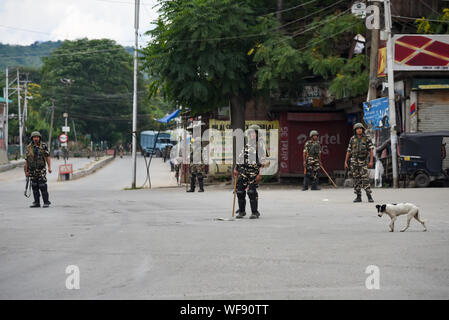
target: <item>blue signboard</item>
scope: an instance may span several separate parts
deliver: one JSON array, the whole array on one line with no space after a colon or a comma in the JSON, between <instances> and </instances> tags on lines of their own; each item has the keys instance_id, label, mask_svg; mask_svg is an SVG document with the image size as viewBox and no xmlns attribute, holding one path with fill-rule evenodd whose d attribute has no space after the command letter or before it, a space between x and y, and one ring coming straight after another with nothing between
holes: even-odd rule
<instances>
[{"instance_id":1,"label":"blue signboard","mask_svg":"<svg viewBox=\"0 0 449 320\"><path fill-rule=\"evenodd\" d=\"M364 120L367 125L372 125L373 130L379 130L383 128L390 128L389 121L389 101L387 97L384 98L382 98L363 103L364 115Z\"/></svg>"}]
</instances>

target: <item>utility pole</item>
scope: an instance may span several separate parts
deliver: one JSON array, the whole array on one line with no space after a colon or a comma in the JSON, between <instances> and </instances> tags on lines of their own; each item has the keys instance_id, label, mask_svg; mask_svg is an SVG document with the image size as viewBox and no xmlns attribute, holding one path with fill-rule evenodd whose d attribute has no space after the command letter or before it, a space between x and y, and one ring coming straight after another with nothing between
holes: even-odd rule
<instances>
[{"instance_id":1,"label":"utility pole","mask_svg":"<svg viewBox=\"0 0 449 320\"><path fill-rule=\"evenodd\" d=\"M394 60L393 53L392 27L391 8L391 0L384 0L384 4L386 32L388 37L387 48L387 58L388 80L389 104L389 116L390 130L391 148L392 158L393 180L393 187L398 189L398 178L397 155L397 142L396 119L395 101L394 74L393 64Z\"/></svg>"},{"instance_id":2,"label":"utility pole","mask_svg":"<svg viewBox=\"0 0 449 320\"><path fill-rule=\"evenodd\" d=\"M52 133L54 117L54 110L55 108L54 103L54 99L52 99L52 103L51 116L50 126L49 135L48 145L49 153L51 150L51 145Z\"/></svg>"},{"instance_id":3,"label":"utility pole","mask_svg":"<svg viewBox=\"0 0 449 320\"><path fill-rule=\"evenodd\" d=\"M279 23L282 24L282 11L281 13L283 6L283 0L277 0L277 9L276 16Z\"/></svg>"},{"instance_id":4,"label":"utility pole","mask_svg":"<svg viewBox=\"0 0 449 320\"><path fill-rule=\"evenodd\" d=\"M21 106L20 85L20 75L18 67L17 70L17 85L18 105L18 109L19 129L19 141L20 155L21 159L23 157L22 138L22 127L23 127L21 110Z\"/></svg>"},{"instance_id":5,"label":"utility pole","mask_svg":"<svg viewBox=\"0 0 449 320\"><path fill-rule=\"evenodd\" d=\"M379 29L373 28L371 32L371 38L370 61L370 65L369 86L367 100L368 102L377 98L377 90L376 86L377 82L378 62L379 40ZM379 6L376 2L372 5Z\"/></svg>"},{"instance_id":6,"label":"utility pole","mask_svg":"<svg viewBox=\"0 0 449 320\"><path fill-rule=\"evenodd\" d=\"M9 77L8 68L6 68L6 87L5 91L6 105L6 109L5 113L6 115L6 119L4 131L4 138L6 150L7 155L8 153L8 133L9 109L9 102L8 104L9 96Z\"/></svg>"},{"instance_id":7,"label":"utility pole","mask_svg":"<svg viewBox=\"0 0 449 320\"><path fill-rule=\"evenodd\" d=\"M133 104L133 112L132 135L132 157L133 161L132 170L132 183L131 188L134 189L136 188L136 155L137 133L137 81L138 63L137 59L138 41L139 18L139 14L140 0L135 0L135 19L134 23L135 31L135 37L134 60L134 81Z\"/></svg>"},{"instance_id":8,"label":"utility pole","mask_svg":"<svg viewBox=\"0 0 449 320\"><path fill-rule=\"evenodd\" d=\"M32 99L28 97L28 83L31 81L28 81L28 72L26 75L26 81L22 82L25 84L24 103L23 115L22 117L24 125L23 126L22 130L22 135L24 135L26 131L26 127L25 124L27 120L28 110L28 102L27 104L28 99Z\"/></svg>"},{"instance_id":9,"label":"utility pole","mask_svg":"<svg viewBox=\"0 0 449 320\"><path fill-rule=\"evenodd\" d=\"M72 123L75 136L76 148L77 151L79 151L78 146L77 135L75 125L73 117L72 119Z\"/></svg>"}]
</instances>

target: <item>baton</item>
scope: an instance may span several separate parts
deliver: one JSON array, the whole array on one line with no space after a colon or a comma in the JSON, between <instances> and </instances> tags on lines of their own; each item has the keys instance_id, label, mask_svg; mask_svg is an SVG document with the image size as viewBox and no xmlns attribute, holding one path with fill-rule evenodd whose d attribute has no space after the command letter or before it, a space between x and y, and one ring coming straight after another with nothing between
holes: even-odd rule
<instances>
[{"instance_id":1,"label":"baton","mask_svg":"<svg viewBox=\"0 0 449 320\"><path fill-rule=\"evenodd\" d=\"M31 187L29 183L29 177L26 177L26 185L25 189L24 194L25 197L29 198L31 194L31 192L28 192L28 189L32 189L28 187L30 186Z\"/></svg>"},{"instance_id":2,"label":"baton","mask_svg":"<svg viewBox=\"0 0 449 320\"><path fill-rule=\"evenodd\" d=\"M321 169L323 170L334 186L336 189L337 187L335 183L324 168L320 163L320 165Z\"/></svg>"},{"instance_id":3,"label":"baton","mask_svg":"<svg viewBox=\"0 0 449 320\"><path fill-rule=\"evenodd\" d=\"M238 174L235 178L234 189L233 205L232 213L232 217L234 217L235 206L236 194L236 187L238 178Z\"/></svg>"}]
</instances>

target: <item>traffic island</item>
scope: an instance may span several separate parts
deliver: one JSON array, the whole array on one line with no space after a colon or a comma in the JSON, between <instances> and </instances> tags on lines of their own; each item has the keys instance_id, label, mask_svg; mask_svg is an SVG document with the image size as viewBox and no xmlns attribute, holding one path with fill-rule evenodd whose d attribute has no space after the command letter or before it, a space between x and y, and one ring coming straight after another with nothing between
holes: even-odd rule
<instances>
[{"instance_id":1,"label":"traffic island","mask_svg":"<svg viewBox=\"0 0 449 320\"><path fill-rule=\"evenodd\" d=\"M74 171L71 171L70 168L64 167L62 171L60 170L58 177L58 181L76 180L94 173L95 172L110 163L114 158L113 156L105 156L97 160L90 162L83 167Z\"/></svg>"}]
</instances>

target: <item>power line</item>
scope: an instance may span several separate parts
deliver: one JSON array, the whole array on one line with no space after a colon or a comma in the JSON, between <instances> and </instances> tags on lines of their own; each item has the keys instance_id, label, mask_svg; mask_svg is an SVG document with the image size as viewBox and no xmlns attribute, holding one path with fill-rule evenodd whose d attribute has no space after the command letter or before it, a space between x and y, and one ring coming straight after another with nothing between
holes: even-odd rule
<instances>
[{"instance_id":1,"label":"power line","mask_svg":"<svg viewBox=\"0 0 449 320\"><path fill-rule=\"evenodd\" d=\"M436 22L449 23L449 20L442 20L434 19L430 19L419 17L408 17L404 16L392 15L392 17L400 19L416 20L420 20L423 19L427 21L434 22Z\"/></svg>"},{"instance_id":2,"label":"power line","mask_svg":"<svg viewBox=\"0 0 449 320\"><path fill-rule=\"evenodd\" d=\"M274 28L262 33L245 35L234 36L226 37L221 37L205 39L200 39L196 40L192 39L184 40L174 40L166 41L172 43L195 42L212 41L231 40L247 38L256 37L268 34L268 33L273 31L278 30L293 23L306 19L317 14L337 5L346 0L341 0L327 7L321 9L310 14L306 16L295 20ZM61 56L71 56L81 54L79 55L85 54L100 53L120 50L125 47L110 49L81 51L77 52L56 54L51 54L52 57ZM16 56L0 55L0 57L9 58L21 58L25 56L31 56L42 57L46 55L32 54ZM13 26L8 28L14 28ZM26 29L20 29L24 31ZM107 0L100 0L103 1Z\"/></svg>"},{"instance_id":3,"label":"power line","mask_svg":"<svg viewBox=\"0 0 449 320\"><path fill-rule=\"evenodd\" d=\"M309 48L307 47L315 46L315 45L324 41L332 38L335 37L335 36L345 32L351 28L354 27L360 23L361 22L357 22L342 30L330 36L325 38L318 41L313 42L308 45L298 49L300 51L304 51L302 50Z\"/></svg>"},{"instance_id":4,"label":"power line","mask_svg":"<svg viewBox=\"0 0 449 320\"><path fill-rule=\"evenodd\" d=\"M302 7L317 1L319 0L311 0L311 1L289 8L276 11L268 13L262 16L264 16L274 14L281 13L296 9L300 7Z\"/></svg>"},{"instance_id":5,"label":"power line","mask_svg":"<svg viewBox=\"0 0 449 320\"><path fill-rule=\"evenodd\" d=\"M422 0L419 0L421 3L435 13L439 15L440 13L438 12L429 5Z\"/></svg>"},{"instance_id":6,"label":"power line","mask_svg":"<svg viewBox=\"0 0 449 320\"><path fill-rule=\"evenodd\" d=\"M298 22L314 15L328 9L333 7L346 0L341 0L327 7L321 9L306 16L289 22L280 27L280 28Z\"/></svg>"},{"instance_id":7,"label":"power line","mask_svg":"<svg viewBox=\"0 0 449 320\"><path fill-rule=\"evenodd\" d=\"M296 36L304 34L310 31L315 29L324 24L326 24L332 21L345 14L352 9L346 9L348 10L344 11L336 16L335 16L328 20L324 20L324 21L308 29L306 29L298 33L293 32L293 33L292 37L296 37Z\"/></svg>"}]
</instances>

